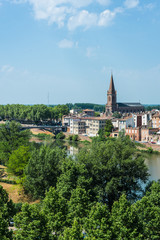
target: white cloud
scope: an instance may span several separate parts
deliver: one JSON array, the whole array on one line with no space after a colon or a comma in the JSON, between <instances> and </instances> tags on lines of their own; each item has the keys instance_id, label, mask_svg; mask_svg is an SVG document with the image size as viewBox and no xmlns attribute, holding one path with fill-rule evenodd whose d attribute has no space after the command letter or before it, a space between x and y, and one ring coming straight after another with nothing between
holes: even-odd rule
<instances>
[{"instance_id":1,"label":"white cloud","mask_svg":"<svg viewBox=\"0 0 160 240\"><path fill-rule=\"evenodd\" d=\"M28 3L32 6L35 19L40 20L46 20L50 24L56 23L60 27L67 25L68 29L71 31L75 30L78 26L87 29L93 26L109 26L113 21L117 15L129 9L134 8L138 6L140 2L139 0L123 0L124 2L123 7L118 7L112 10L107 7L114 1L111 0L6 0L15 3ZM95 7L95 12L90 12L88 6L97 3L97 11ZM152 8L152 4L148 4L148 9ZM102 9L101 11L100 13L100 9Z\"/></svg>"},{"instance_id":2,"label":"white cloud","mask_svg":"<svg viewBox=\"0 0 160 240\"><path fill-rule=\"evenodd\" d=\"M9 73L13 71L14 69L14 67L9 65L3 65L0 70L0 72L7 73Z\"/></svg>"},{"instance_id":3,"label":"white cloud","mask_svg":"<svg viewBox=\"0 0 160 240\"><path fill-rule=\"evenodd\" d=\"M128 9L137 7L139 4L139 0L125 0L124 4L127 9L128 7Z\"/></svg>"},{"instance_id":4,"label":"white cloud","mask_svg":"<svg viewBox=\"0 0 160 240\"><path fill-rule=\"evenodd\" d=\"M100 26L107 26L111 24L113 19L115 18L116 14L115 12L111 12L110 10L106 10L100 14L98 24Z\"/></svg>"},{"instance_id":5,"label":"white cloud","mask_svg":"<svg viewBox=\"0 0 160 240\"><path fill-rule=\"evenodd\" d=\"M97 14L91 13L87 12L89 11L83 10L78 13L78 14L73 16L69 18L68 24L68 28L69 30L73 30L80 26L84 26L86 28L90 28L88 27L95 26L97 23L97 18L98 20Z\"/></svg>"},{"instance_id":6,"label":"white cloud","mask_svg":"<svg viewBox=\"0 0 160 240\"><path fill-rule=\"evenodd\" d=\"M71 41L66 39L61 40L58 44L58 46L61 48L72 48L74 46L74 42Z\"/></svg>"}]
</instances>

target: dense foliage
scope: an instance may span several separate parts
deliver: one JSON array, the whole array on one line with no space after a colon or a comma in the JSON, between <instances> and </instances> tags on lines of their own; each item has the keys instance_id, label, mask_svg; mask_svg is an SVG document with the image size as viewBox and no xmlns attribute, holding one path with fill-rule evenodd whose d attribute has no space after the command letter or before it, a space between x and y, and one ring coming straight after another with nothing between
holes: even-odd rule
<instances>
[{"instance_id":1,"label":"dense foliage","mask_svg":"<svg viewBox=\"0 0 160 240\"><path fill-rule=\"evenodd\" d=\"M145 108L146 111L151 111L152 109L156 109L160 110L160 105L146 105Z\"/></svg>"},{"instance_id":2,"label":"dense foliage","mask_svg":"<svg viewBox=\"0 0 160 240\"><path fill-rule=\"evenodd\" d=\"M28 130L21 131L21 125L18 123L14 121L10 122L6 122L5 124L1 124L0 127L0 162L4 164L6 164L10 156L14 150L19 149L17 148L23 145L28 145L28 143L30 136L30 131Z\"/></svg>"},{"instance_id":3,"label":"dense foliage","mask_svg":"<svg viewBox=\"0 0 160 240\"><path fill-rule=\"evenodd\" d=\"M109 209L106 203L99 202L95 202L91 204L89 196L84 189L78 188L76 190L68 202L55 188L50 188L41 204L35 205L24 204L20 213L14 218L17 229L15 237L16 240L22 239L35 240L33 239L66 240L83 240L84 238L88 240L104 240L102 239L111 240L122 240L120 239L131 240L135 239L139 240L154 239L159 239L160 231L160 183L153 183L150 189L142 199L132 204L123 193L119 199L120 200L115 201L111 209Z\"/></svg>"},{"instance_id":4,"label":"dense foliage","mask_svg":"<svg viewBox=\"0 0 160 240\"><path fill-rule=\"evenodd\" d=\"M80 110L89 109L93 109L95 111L101 112L105 112L105 105L96 104L88 103L76 103L74 104L70 103L65 104L67 105L70 110L73 109L82 109Z\"/></svg>"},{"instance_id":5,"label":"dense foliage","mask_svg":"<svg viewBox=\"0 0 160 240\"><path fill-rule=\"evenodd\" d=\"M47 106L42 104L38 105L26 105L16 104L8 105L10 104L6 105L0 105L0 115L1 119L17 120L22 121L34 121L32 122L43 120L57 120L62 118L62 116L68 114L69 110L67 106L68 105L58 105L54 107L47 107Z\"/></svg>"},{"instance_id":6,"label":"dense foliage","mask_svg":"<svg viewBox=\"0 0 160 240\"><path fill-rule=\"evenodd\" d=\"M24 182L25 190L31 195L35 198L39 198L44 197L45 193L51 186L55 186L57 181L57 177L59 176L61 171L60 168L61 162L64 158L66 155L65 151L58 148L59 147L53 148L41 145L40 149L35 149L31 152L31 156L27 165L25 169L25 178Z\"/></svg>"},{"instance_id":7,"label":"dense foliage","mask_svg":"<svg viewBox=\"0 0 160 240\"><path fill-rule=\"evenodd\" d=\"M39 203L30 205L26 203L20 208L17 214L13 202L8 200L8 195L0 186L0 239L9 240L34 240L38 239L49 240L89 240L119 240L123 239L128 240L132 240L159 239L160 231L160 182L148 185L145 193L142 187L148 180L148 170L141 155L137 152L135 144L128 137L121 134L119 138L115 139L108 137L98 137L85 147L74 157L67 156L65 150L51 145L39 145L29 143L29 133L21 131L18 123L12 122L9 128L3 125L0 130L1 142L8 147L8 140L12 147L9 155L7 164L11 172L23 179L22 183L26 192L35 199L40 199ZM14 234L8 231L9 222L13 215L16 229ZM110 131L112 127L109 122L106 126L106 131Z\"/></svg>"},{"instance_id":8,"label":"dense foliage","mask_svg":"<svg viewBox=\"0 0 160 240\"><path fill-rule=\"evenodd\" d=\"M11 233L8 228L9 224L9 220L10 221L12 216L15 214L14 207L12 200L9 200L7 192L0 186L0 239L5 240L13 239L12 238L12 231Z\"/></svg>"}]
</instances>

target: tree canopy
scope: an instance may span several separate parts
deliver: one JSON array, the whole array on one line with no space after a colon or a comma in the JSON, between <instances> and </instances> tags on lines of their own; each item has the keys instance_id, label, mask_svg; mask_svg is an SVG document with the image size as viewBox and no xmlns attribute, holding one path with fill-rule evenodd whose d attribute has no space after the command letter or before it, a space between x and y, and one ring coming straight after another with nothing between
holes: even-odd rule
<instances>
[{"instance_id":1,"label":"tree canopy","mask_svg":"<svg viewBox=\"0 0 160 240\"><path fill-rule=\"evenodd\" d=\"M25 190L29 193L35 198L37 198L44 197L45 193L51 186L55 186L57 181L57 179L60 174L60 169L61 161L65 158L66 154L66 152L57 147L53 148L48 147L50 146L45 146L41 145L40 149L34 149L31 153L31 155L25 170L25 177L24 184Z\"/></svg>"},{"instance_id":2,"label":"tree canopy","mask_svg":"<svg viewBox=\"0 0 160 240\"><path fill-rule=\"evenodd\" d=\"M21 131L21 125L18 123L14 121L10 121L12 122L6 122L5 124L1 124L0 127L0 161L5 164L8 160L13 151L17 149L20 146L25 145L23 146L28 145L29 140L30 136L30 131L28 130Z\"/></svg>"},{"instance_id":3,"label":"tree canopy","mask_svg":"<svg viewBox=\"0 0 160 240\"><path fill-rule=\"evenodd\" d=\"M11 105L7 104L8 105L0 105L0 117L3 119L13 120L26 121L32 121L34 122L44 120L56 120L61 119L62 116L68 114L69 112L69 107L68 109L67 105L59 105L52 107L49 106L49 107L43 104L32 105L12 104Z\"/></svg>"}]
</instances>

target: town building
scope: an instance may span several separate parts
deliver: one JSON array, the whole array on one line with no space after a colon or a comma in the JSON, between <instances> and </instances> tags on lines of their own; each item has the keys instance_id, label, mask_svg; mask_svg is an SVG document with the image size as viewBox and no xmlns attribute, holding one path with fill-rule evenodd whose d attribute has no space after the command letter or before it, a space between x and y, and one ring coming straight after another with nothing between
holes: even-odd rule
<instances>
[{"instance_id":1,"label":"town building","mask_svg":"<svg viewBox=\"0 0 160 240\"><path fill-rule=\"evenodd\" d=\"M84 121L81 119L75 118L71 118L70 121L70 133L73 134L85 134L86 132L86 126L85 121Z\"/></svg>"},{"instance_id":2,"label":"town building","mask_svg":"<svg viewBox=\"0 0 160 240\"><path fill-rule=\"evenodd\" d=\"M160 112L156 112L152 117L152 126L153 128L157 128L160 129Z\"/></svg>"},{"instance_id":3,"label":"town building","mask_svg":"<svg viewBox=\"0 0 160 240\"><path fill-rule=\"evenodd\" d=\"M88 116L94 117L94 115L95 111L91 109L85 109L84 111L83 109L83 114L87 115Z\"/></svg>"},{"instance_id":4,"label":"town building","mask_svg":"<svg viewBox=\"0 0 160 240\"><path fill-rule=\"evenodd\" d=\"M128 127L130 128L126 128L125 131L125 135L127 135L133 140L137 141L141 141L141 127L135 127L137 128Z\"/></svg>"},{"instance_id":5,"label":"town building","mask_svg":"<svg viewBox=\"0 0 160 240\"><path fill-rule=\"evenodd\" d=\"M151 113L142 113L140 114L133 114L134 121L135 125L135 127L148 126L151 119L152 118Z\"/></svg>"},{"instance_id":6,"label":"town building","mask_svg":"<svg viewBox=\"0 0 160 240\"><path fill-rule=\"evenodd\" d=\"M116 112L125 113L129 113L144 112L144 106L139 103L117 103L117 90L116 92L113 79L113 75L111 75L111 77L109 89L107 92L107 98L106 111L106 115L112 115L112 113Z\"/></svg>"},{"instance_id":7,"label":"town building","mask_svg":"<svg viewBox=\"0 0 160 240\"><path fill-rule=\"evenodd\" d=\"M160 141L160 133L159 128L154 128L142 127L141 130L141 141L144 142L156 142Z\"/></svg>"},{"instance_id":8,"label":"town building","mask_svg":"<svg viewBox=\"0 0 160 240\"><path fill-rule=\"evenodd\" d=\"M91 136L97 136L99 131L99 130L104 129L104 128L106 124L106 120L109 118L97 117L77 117L67 116L63 116L63 119L62 124L65 125L63 124L67 125L68 128L67 131L68 132L72 134L81 134Z\"/></svg>"},{"instance_id":9,"label":"town building","mask_svg":"<svg viewBox=\"0 0 160 240\"><path fill-rule=\"evenodd\" d=\"M134 122L133 116L128 116L128 117L120 119L119 120L119 128L118 126L119 130L120 131L125 130L125 129L130 127L134 128L135 127Z\"/></svg>"}]
</instances>

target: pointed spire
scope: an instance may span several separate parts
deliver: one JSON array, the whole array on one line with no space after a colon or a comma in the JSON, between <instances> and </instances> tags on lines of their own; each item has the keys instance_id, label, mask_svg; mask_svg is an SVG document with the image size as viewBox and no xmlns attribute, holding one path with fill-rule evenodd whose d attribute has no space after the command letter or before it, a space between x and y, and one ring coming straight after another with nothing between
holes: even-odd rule
<instances>
[{"instance_id":1,"label":"pointed spire","mask_svg":"<svg viewBox=\"0 0 160 240\"><path fill-rule=\"evenodd\" d=\"M113 74L111 72L111 78L110 83L109 92L115 93L115 90L113 78Z\"/></svg>"}]
</instances>

